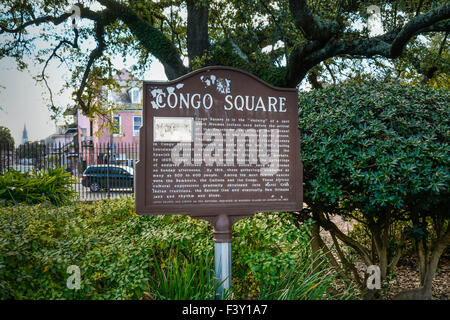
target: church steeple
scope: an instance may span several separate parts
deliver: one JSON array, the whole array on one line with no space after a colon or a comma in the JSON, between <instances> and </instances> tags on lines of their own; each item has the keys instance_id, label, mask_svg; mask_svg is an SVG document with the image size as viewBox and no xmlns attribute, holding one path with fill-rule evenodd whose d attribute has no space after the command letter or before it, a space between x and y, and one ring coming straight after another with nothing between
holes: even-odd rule
<instances>
[{"instance_id":1,"label":"church steeple","mask_svg":"<svg viewBox=\"0 0 450 320\"><path fill-rule=\"evenodd\" d=\"M22 137L22 144L26 143L27 141L28 143L28 136L26 128L26 126L24 123L24 127Z\"/></svg>"}]
</instances>

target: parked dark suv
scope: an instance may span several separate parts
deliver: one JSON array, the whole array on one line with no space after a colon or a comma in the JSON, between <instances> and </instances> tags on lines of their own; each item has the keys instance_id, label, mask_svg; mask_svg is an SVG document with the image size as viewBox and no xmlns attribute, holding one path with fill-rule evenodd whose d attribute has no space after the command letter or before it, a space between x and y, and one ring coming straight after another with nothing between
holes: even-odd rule
<instances>
[{"instance_id":1,"label":"parked dark suv","mask_svg":"<svg viewBox=\"0 0 450 320\"><path fill-rule=\"evenodd\" d=\"M134 169L126 166L112 165L94 165L90 166L83 172L82 179L82 185L85 187L89 187L92 192L97 192L103 189L108 190L106 189L123 188L131 188L134 192Z\"/></svg>"}]
</instances>

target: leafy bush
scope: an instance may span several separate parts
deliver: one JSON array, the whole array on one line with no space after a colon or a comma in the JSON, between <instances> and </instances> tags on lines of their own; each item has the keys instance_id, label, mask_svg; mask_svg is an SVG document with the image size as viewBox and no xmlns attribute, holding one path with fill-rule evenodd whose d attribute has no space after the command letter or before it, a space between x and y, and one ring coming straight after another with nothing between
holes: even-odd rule
<instances>
[{"instance_id":1,"label":"leafy bush","mask_svg":"<svg viewBox=\"0 0 450 320\"><path fill-rule=\"evenodd\" d=\"M212 299L216 290L212 275L214 246L212 228L209 223L186 216L139 216L134 213L134 198L98 201L92 204L76 203L66 206L49 208L42 205L26 206L0 207L0 297L4 299L12 298L17 299ZM308 259L309 243L307 239L307 225L300 231L290 222L290 215L266 213L239 221L235 226L233 234L233 284L237 290L233 298L259 297L259 287L265 288L264 275L268 274L273 281L280 277L278 265L285 266L284 270L297 270L296 260ZM67 278L71 275L65 272L70 265L78 265L81 271L81 290L69 290L66 286ZM323 271L322 275L302 275L309 284L323 282L329 271ZM329 287L320 289L320 297ZM327 270L326 266L322 265L321 270ZM331 293L327 292L327 297L332 297ZM250 283L254 287L246 287Z\"/></svg>"},{"instance_id":2,"label":"leafy bush","mask_svg":"<svg viewBox=\"0 0 450 320\"><path fill-rule=\"evenodd\" d=\"M431 225L435 235L426 238L437 245L434 255L438 257L450 240L445 230L449 228L450 154L449 140L450 124L450 96L448 90L435 90L426 88L374 82L365 82L331 87L302 94L299 101L299 128L302 133L302 159L304 166L304 198L309 207L305 212L358 252L366 264L379 264L383 278L389 265L394 265L400 250L391 255L392 260L388 259L390 249L400 245L391 246L395 234L413 234L402 230L391 231L398 221L407 221L410 226L407 230L423 230L418 236L429 234ZM375 245L371 247L361 245L338 232L328 214L335 214L360 221L370 232ZM422 265L421 270L433 270L433 266Z\"/></svg>"},{"instance_id":3,"label":"leafy bush","mask_svg":"<svg viewBox=\"0 0 450 320\"><path fill-rule=\"evenodd\" d=\"M53 169L49 169L47 172L34 170L31 172L22 173L12 168L0 175L0 201L4 201L10 204L24 203L31 204L49 202L55 205L60 205L65 204L74 199L77 194L72 185L77 181L68 173L64 172L64 168L61 167Z\"/></svg>"},{"instance_id":4,"label":"leafy bush","mask_svg":"<svg viewBox=\"0 0 450 320\"><path fill-rule=\"evenodd\" d=\"M396 216L406 212L398 210L408 207L408 209L429 210L434 207L448 206L450 185L449 162L450 96L448 91L373 82L342 86L334 86L324 90L316 90L302 96L300 100L299 127L302 132L302 157L304 164L306 186L305 195L309 200L309 204L319 203L330 211L334 210L338 201L347 210L361 209L365 214L376 215L391 209Z\"/></svg>"}]
</instances>

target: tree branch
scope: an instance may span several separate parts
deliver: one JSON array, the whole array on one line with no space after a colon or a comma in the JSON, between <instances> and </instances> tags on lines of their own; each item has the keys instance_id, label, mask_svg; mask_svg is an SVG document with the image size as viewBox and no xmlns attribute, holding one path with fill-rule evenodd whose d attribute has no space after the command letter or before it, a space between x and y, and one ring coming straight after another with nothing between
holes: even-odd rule
<instances>
[{"instance_id":1,"label":"tree branch","mask_svg":"<svg viewBox=\"0 0 450 320\"><path fill-rule=\"evenodd\" d=\"M408 22L401 30L397 35L392 44L390 48L390 57L395 58L399 56L407 42L422 29L429 27L436 23L440 21L445 20L450 18L450 2L440 7L433 9L426 13L415 17Z\"/></svg>"},{"instance_id":2,"label":"tree branch","mask_svg":"<svg viewBox=\"0 0 450 320\"><path fill-rule=\"evenodd\" d=\"M29 21L23 23L15 28L10 28L4 27L0 25L0 34L5 33L20 33L28 27L31 26L38 26L44 23L52 23L56 26L62 23L72 15L72 13L67 13L67 12L58 16L54 16L48 15L33 19ZM76 4L80 9L80 17L85 18L96 21L100 20L104 15L107 11L107 9L99 12L93 11L85 7L81 4Z\"/></svg>"},{"instance_id":3,"label":"tree branch","mask_svg":"<svg viewBox=\"0 0 450 320\"><path fill-rule=\"evenodd\" d=\"M450 21L442 21L450 17L450 3L429 11L428 13L417 16L412 19L402 28L398 28L379 36L366 39L330 41L322 47L320 43L309 41L305 44L294 47L291 53L288 67L287 82L290 87L295 87L306 75L309 70L319 63L329 58L341 55L359 56L369 58L378 55L388 58L398 58L407 42L415 35L429 32L450 31Z\"/></svg>"},{"instance_id":4,"label":"tree branch","mask_svg":"<svg viewBox=\"0 0 450 320\"><path fill-rule=\"evenodd\" d=\"M170 79L176 78L188 72L188 68L184 66L176 47L162 32L151 25L140 17L132 10L127 6L118 1L110 0L99 0L99 2L113 12L116 18L124 22L144 47L162 63L165 68L166 75Z\"/></svg>"},{"instance_id":5,"label":"tree branch","mask_svg":"<svg viewBox=\"0 0 450 320\"><path fill-rule=\"evenodd\" d=\"M363 283L359 275L357 270L354 265L347 260L344 254L340 248L339 244L334 233L330 232L331 237L339 257L342 263L346 268L350 269L351 273L352 273L355 280L358 284L359 286L363 286Z\"/></svg>"},{"instance_id":6,"label":"tree branch","mask_svg":"<svg viewBox=\"0 0 450 320\"><path fill-rule=\"evenodd\" d=\"M187 43L189 62L191 67L193 60L197 57L201 57L209 48L208 20L209 16L209 5L204 5L195 1L191 0L187 0Z\"/></svg>"},{"instance_id":7,"label":"tree branch","mask_svg":"<svg viewBox=\"0 0 450 320\"><path fill-rule=\"evenodd\" d=\"M327 42L330 39L341 30L341 28L338 22L334 20L330 20L322 19L312 13L305 0L289 0L289 7L292 15L294 19L295 24L299 30L303 33L306 38L310 40L317 40L323 43Z\"/></svg>"},{"instance_id":8,"label":"tree branch","mask_svg":"<svg viewBox=\"0 0 450 320\"><path fill-rule=\"evenodd\" d=\"M71 16L71 13L65 13L57 17L51 16L45 16L41 17L28 21L13 29L0 26L0 34L5 33L19 33L26 29L28 27L33 25L37 26L43 23L48 23L50 22L54 24L54 25L58 25L65 21L67 18Z\"/></svg>"},{"instance_id":9,"label":"tree branch","mask_svg":"<svg viewBox=\"0 0 450 320\"><path fill-rule=\"evenodd\" d=\"M324 229L334 233L338 239L339 239L356 250L358 252L361 254L364 261L367 265L371 265L372 263L367 249L365 248L359 243L353 239L344 234L334 223L324 217L323 213L314 212L313 217Z\"/></svg>"},{"instance_id":10,"label":"tree branch","mask_svg":"<svg viewBox=\"0 0 450 320\"><path fill-rule=\"evenodd\" d=\"M73 43L64 39L60 41L58 45L54 48L51 54L47 60L46 61L40 75L37 79L37 81L43 81L49 93L51 106L52 110L56 112L57 108L54 103L53 98L53 94L45 75L45 72L51 60L55 57L61 58L60 59L63 63L63 59L57 55L57 52L64 44L72 46L74 48L78 48L78 32L76 28L75 30L75 38Z\"/></svg>"},{"instance_id":11,"label":"tree branch","mask_svg":"<svg viewBox=\"0 0 450 320\"><path fill-rule=\"evenodd\" d=\"M86 66L80 86L76 93L77 102L79 103L82 110L84 114L89 114L90 103L86 104L82 98L83 92L87 84L87 81L93 64L96 60L102 56L104 49L105 45L104 38L104 25L96 23L95 29L97 42L97 47L90 53L88 62Z\"/></svg>"}]
</instances>

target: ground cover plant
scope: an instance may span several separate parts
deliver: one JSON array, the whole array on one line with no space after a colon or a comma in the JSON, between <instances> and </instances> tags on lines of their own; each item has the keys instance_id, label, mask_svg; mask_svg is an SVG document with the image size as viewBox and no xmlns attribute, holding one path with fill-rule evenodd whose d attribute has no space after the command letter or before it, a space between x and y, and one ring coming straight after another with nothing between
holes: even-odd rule
<instances>
[{"instance_id":1,"label":"ground cover plant","mask_svg":"<svg viewBox=\"0 0 450 320\"><path fill-rule=\"evenodd\" d=\"M215 290L213 274L213 239L212 228L207 222L192 219L186 216L138 216L134 210L134 198L106 200L89 203L76 202L66 206L28 205L0 206L0 298L5 299L213 299ZM309 227L306 223L300 231L292 222L291 215L284 213L262 213L250 218L244 219L235 224L233 235L233 298L304 299L319 299L348 298L353 296L347 292L337 293L334 289L336 279L333 270L326 264L324 259L312 260L308 237ZM69 290L66 285L69 275L66 269L71 265L77 265L81 272L81 286L79 290Z\"/></svg>"}]
</instances>

